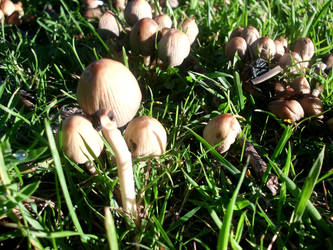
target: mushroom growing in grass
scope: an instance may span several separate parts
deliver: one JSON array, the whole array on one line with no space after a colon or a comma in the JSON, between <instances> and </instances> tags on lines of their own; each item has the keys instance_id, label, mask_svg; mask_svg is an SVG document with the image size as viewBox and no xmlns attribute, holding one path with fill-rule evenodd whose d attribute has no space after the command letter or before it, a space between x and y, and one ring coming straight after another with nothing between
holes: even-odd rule
<instances>
[{"instance_id":1,"label":"mushroom growing in grass","mask_svg":"<svg viewBox=\"0 0 333 250\"><path fill-rule=\"evenodd\" d=\"M189 54L190 52L190 42L186 34L179 30L175 29L163 29L162 34L164 30L166 30L164 34L158 43L158 55L161 60L167 65L172 67L180 65Z\"/></svg>"},{"instance_id":2,"label":"mushroom growing in grass","mask_svg":"<svg viewBox=\"0 0 333 250\"><path fill-rule=\"evenodd\" d=\"M62 125L62 140L63 150L66 155L77 164L85 164L85 165L91 174L96 174L96 170L92 163L94 159L93 155L96 157L98 157L102 151L104 146L103 140L101 139L100 135L94 128L91 121L86 117L82 115L73 115L65 119ZM93 154L92 156L87 148L87 144Z\"/></svg>"},{"instance_id":3,"label":"mushroom growing in grass","mask_svg":"<svg viewBox=\"0 0 333 250\"><path fill-rule=\"evenodd\" d=\"M296 91L298 91L304 94L310 94L311 90L310 84L304 76L299 76L301 77L297 77L290 85L291 89L292 88Z\"/></svg>"},{"instance_id":4,"label":"mushroom growing in grass","mask_svg":"<svg viewBox=\"0 0 333 250\"><path fill-rule=\"evenodd\" d=\"M131 151L133 158L151 156L158 156L164 153L165 151L167 140L167 134L165 129L161 123L156 119L152 117L146 116L142 116L134 119L129 123L125 131L124 136L129 149Z\"/></svg>"},{"instance_id":5,"label":"mushroom growing in grass","mask_svg":"<svg viewBox=\"0 0 333 250\"><path fill-rule=\"evenodd\" d=\"M132 50L135 54L139 54L145 57L145 63L147 66L150 62L150 56L154 55L155 45L155 39L156 35L159 30L159 26L158 25L153 19L149 18L143 18L136 23L131 31L130 36L130 46Z\"/></svg>"},{"instance_id":6,"label":"mushroom growing in grass","mask_svg":"<svg viewBox=\"0 0 333 250\"><path fill-rule=\"evenodd\" d=\"M182 30L188 37L191 45L194 42L199 33L199 30L194 18L189 18L185 20L182 25Z\"/></svg>"},{"instance_id":7,"label":"mushroom growing in grass","mask_svg":"<svg viewBox=\"0 0 333 250\"><path fill-rule=\"evenodd\" d=\"M211 145L217 145L216 150L221 154L227 151L240 135L242 131L241 127L237 119L232 114L226 113L227 114L222 114L214 118L208 122L204 129L203 134L204 139ZM250 163L254 171L259 178L263 177L266 171L267 167L266 163L262 159L252 144L247 141L244 137L240 138L241 142L245 144L245 156L249 157ZM279 188L278 185L278 180L276 176L272 174L270 174L266 185L271 191L273 195L276 195Z\"/></svg>"},{"instance_id":8,"label":"mushroom growing in grass","mask_svg":"<svg viewBox=\"0 0 333 250\"><path fill-rule=\"evenodd\" d=\"M242 32L242 36L245 40L249 46L254 42L260 37L259 31L254 27L253 26L249 26L245 28Z\"/></svg>"},{"instance_id":9,"label":"mushroom growing in grass","mask_svg":"<svg viewBox=\"0 0 333 250\"><path fill-rule=\"evenodd\" d=\"M125 211L131 213L136 217L137 215L133 174L132 170L131 155L127 148L126 143L120 132L117 128L125 125L134 117L138 110L141 100L141 92L137 81L131 71L122 64L116 61L109 59L101 59L90 64L81 75L77 89L77 95L79 103L84 112L90 115L97 114L103 133L110 145L116 156L122 201L123 206Z\"/></svg>"},{"instance_id":10,"label":"mushroom growing in grass","mask_svg":"<svg viewBox=\"0 0 333 250\"><path fill-rule=\"evenodd\" d=\"M235 31L234 29L230 35L229 39L230 41L233 37L242 36L242 33L244 29L243 27L239 27L235 29Z\"/></svg>"},{"instance_id":11,"label":"mushroom growing in grass","mask_svg":"<svg viewBox=\"0 0 333 250\"><path fill-rule=\"evenodd\" d=\"M310 63L308 61L313 57L314 53L314 45L311 39L306 37L307 38L301 38L297 40L294 46L294 51L298 53L305 62L305 66L306 66Z\"/></svg>"},{"instance_id":12,"label":"mushroom growing in grass","mask_svg":"<svg viewBox=\"0 0 333 250\"><path fill-rule=\"evenodd\" d=\"M159 26L159 30L162 30L164 28L171 28L172 26L172 21L170 17L166 14L162 14L160 15L159 15L153 18L153 19Z\"/></svg>"},{"instance_id":13,"label":"mushroom growing in grass","mask_svg":"<svg viewBox=\"0 0 333 250\"><path fill-rule=\"evenodd\" d=\"M235 55L237 51L237 55L238 54L240 58L244 59L246 55L247 48L247 44L244 38L237 36L232 38L231 38L227 44L226 43L225 52L226 56L229 60L233 58L234 58Z\"/></svg>"},{"instance_id":14,"label":"mushroom growing in grass","mask_svg":"<svg viewBox=\"0 0 333 250\"><path fill-rule=\"evenodd\" d=\"M115 37L119 37L119 32L120 34L121 27L116 18L114 14L110 11L105 11L107 12L104 12L99 21L98 27L98 31L101 37L105 40L109 38Z\"/></svg>"},{"instance_id":15,"label":"mushroom growing in grass","mask_svg":"<svg viewBox=\"0 0 333 250\"><path fill-rule=\"evenodd\" d=\"M274 114L280 118L285 120L289 120L292 124L304 117L304 111L300 103L294 99L286 100L282 98L283 99L278 99L273 101L268 104L268 110L269 110Z\"/></svg>"},{"instance_id":16,"label":"mushroom growing in grass","mask_svg":"<svg viewBox=\"0 0 333 250\"><path fill-rule=\"evenodd\" d=\"M145 0L129 0L125 9L125 18L127 23L131 26L135 25L138 21L144 18L152 18L152 11L151 7L147 1Z\"/></svg>"},{"instance_id":17,"label":"mushroom growing in grass","mask_svg":"<svg viewBox=\"0 0 333 250\"><path fill-rule=\"evenodd\" d=\"M267 37L263 37L258 39L250 45L250 53L252 58L257 58L259 57L266 60L272 60L274 57L276 53L276 47L274 42L271 38Z\"/></svg>"}]
</instances>

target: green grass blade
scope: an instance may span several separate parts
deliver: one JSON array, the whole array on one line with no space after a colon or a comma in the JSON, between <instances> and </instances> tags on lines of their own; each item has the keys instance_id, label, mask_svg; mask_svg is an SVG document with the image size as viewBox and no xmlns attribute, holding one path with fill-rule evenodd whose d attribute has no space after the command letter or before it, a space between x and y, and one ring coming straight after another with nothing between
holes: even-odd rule
<instances>
[{"instance_id":1,"label":"green grass blade","mask_svg":"<svg viewBox=\"0 0 333 250\"><path fill-rule=\"evenodd\" d=\"M300 222L306 207L307 203L309 200L312 193L317 180L321 170L322 165L323 165L325 149L325 146L324 146L314 163L305 181L304 187L303 188L299 196L297 205L296 206L294 210L294 212L291 218L291 223L298 222Z\"/></svg>"},{"instance_id":2,"label":"green grass blade","mask_svg":"<svg viewBox=\"0 0 333 250\"><path fill-rule=\"evenodd\" d=\"M306 208L306 210L319 227L328 235L332 237L333 237L333 233L332 232L333 228L325 221L319 212L310 201L307 201ZM275 163L271 161L269 161L270 166L271 165L278 176L284 183L285 181L288 191L293 195L291 196L297 197L299 196L301 191L291 179L283 173L281 169L279 169Z\"/></svg>"},{"instance_id":3,"label":"green grass blade","mask_svg":"<svg viewBox=\"0 0 333 250\"><path fill-rule=\"evenodd\" d=\"M83 236L83 231L80 224L74 208L72 202L68 189L65 177L59 155L51 128L48 120L45 119L44 122L47 136L49 143L50 148L54 162L55 168L57 173L61 188L63 192L66 204L73 222L78 232Z\"/></svg>"},{"instance_id":4,"label":"green grass blade","mask_svg":"<svg viewBox=\"0 0 333 250\"><path fill-rule=\"evenodd\" d=\"M241 186L244 179L247 168L248 167L244 167L242 172L238 183L230 201L227 207L226 213L225 214L223 218L222 227L219 234L218 238L217 249L220 250L225 250L228 248L228 244L230 233L231 223L236 200L239 191Z\"/></svg>"},{"instance_id":5,"label":"green grass blade","mask_svg":"<svg viewBox=\"0 0 333 250\"><path fill-rule=\"evenodd\" d=\"M172 242L163 228L159 221L155 215L152 216L152 217L155 224L158 229L159 233L161 233L162 238L165 240L169 247L173 249L175 248Z\"/></svg>"},{"instance_id":6,"label":"green grass blade","mask_svg":"<svg viewBox=\"0 0 333 250\"><path fill-rule=\"evenodd\" d=\"M188 130L204 145L213 156L217 158L222 165L231 173L234 175L239 175L240 173L240 171L235 167L220 154L208 143L207 144L206 140L192 130L192 129L184 127Z\"/></svg>"},{"instance_id":7,"label":"green grass blade","mask_svg":"<svg viewBox=\"0 0 333 250\"><path fill-rule=\"evenodd\" d=\"M105 225L106 233L109 246L110 249L113 250L117 250L119 249L118 246L117 236L116 229L115 225L114 220L109 207L105 207L104 210L105 218L105 222L104 220Z\"/></svg>"}]
</instances>

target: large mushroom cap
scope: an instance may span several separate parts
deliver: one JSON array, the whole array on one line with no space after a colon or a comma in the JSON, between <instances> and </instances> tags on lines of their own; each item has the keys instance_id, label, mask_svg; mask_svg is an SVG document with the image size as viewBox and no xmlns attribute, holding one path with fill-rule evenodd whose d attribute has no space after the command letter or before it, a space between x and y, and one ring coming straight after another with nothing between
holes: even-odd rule
<instances>
[{"instance_id":1,"label":"large mushroom cap","mask_svg":"<svg viewBox=\"0 0 333 250\"><path fill-rule=\"evenodd\" d=\"M92 124L90 120L84 116L80 115L75 115L69 117L65 119L62 125L62 135L63 149L66 155L75 162L79 164L83 164L91 160L93 160L93 156L89 152L86 146L87 143L96 157L98 157L103 149L104 144L98 132L94 129Z\"/></svg>"},{"instance_id":2,"label":"large mushroom cap","mask_svg":"<svg viewBox=\"0 0 333 250\"><path fill-rule=\"evenodd\" d=\"M127 144L134 158L138 157L153 156L158 156L164 153L166 148L167 140L167 136L166 131L162 124L156 119L152 117L146 116L142 116L134 119L129 123L125 131L124 137Z\"/></svg>"},{"instance_id":3,"label":"large mushroom cap","mask_svg":"<svg viewBox=\"0 0 333 250\"><path fill-rule=\"evenodd\" d=\"M203 136L206 141L211 145L215 145L223 141L217 148L218 153L225 153L235 141L238 136L242 130L240 125L236 118L230 113L226 113L218 116L209 121L205 127L203 132Z\"/></svg>"},{"instance_id":4,"label":"large mushroom cap","mask_svg":"<svg viewBox=\"0 0 333 250\"><path fill-rule=\"evenodd\" d=\"M101 109L112 110L118 127L122 126L129 122L135 115L139 108L142 96L138 83L136 79L129 69L119 62L109 59L101 59L90 64L81 75L77 89L77 95L79 103L84 112L90 115Z\"/></svg>"}]
</instances>

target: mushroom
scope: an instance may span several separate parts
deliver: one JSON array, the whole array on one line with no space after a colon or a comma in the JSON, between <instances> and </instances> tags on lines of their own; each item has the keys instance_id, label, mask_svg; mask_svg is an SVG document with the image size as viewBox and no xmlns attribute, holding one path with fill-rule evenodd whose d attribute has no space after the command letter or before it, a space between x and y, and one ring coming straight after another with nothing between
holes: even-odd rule
<instances>
[{"instance_id":1,"label":"mushroom","mask_svg":"<svg viewBox=\"0 0 333 250\"><path fill-rule=\"evenodd\" d=\"M311 90L310 84L309 83L305 77L301 76L299 77L297 77L290 85L290 87L294 89L296 91L298 91L304 94L310 94Z\"/></svg>"},{"instance_id":2,"label":"mushroom","mask_svg":"<svg viewBox=\"0 0 333 250\"><path fill-rule=\"evenodd\" d=\"M137 21L141 20L143 18L147 18L145 17L152 18L152 10L150 5L149 4L146 0L130 0L127 4L126 8L125 9L125 19L127 23L131 26L135 25Z\"/></svg>"},{"instance_id":3,"label":"mushroom","mask_svg":"<svg viewBox=\"0 0 333 250\"><path fill-rule=\"evenodd\" d=\"M199 33L199 30L194 18L189 18L185 20L182 25L182 30L188 37L191 45L194 42Z\"/></svg>"},{"instance_id":4,"label":"mushroom","mask_svg":"<svg viewBox=\"0 0 333 250\"><path fill-rule=\"evenodd\" d=\"M249 46L254 42L260 37L259 31L254 27L253 26L249 26L245 28L242 32L242 36L245 40Z\"/></svg>"},{"instance_id":5,"label":"mushroom","mask_svg":"<svg viewBox=\"0 0 333 250\"><path fill-rule=\"evenodd\" d=\"M306 37L307 38L301 38L297 40L294 46L294 51L298 53L304 61L310 61L314 54L314 45L311 39ZM308 62L307 63L308 65Z\"/></svg>"},{"instance_id":6,"label":"mushroom","mask_svg":"<svg viewBox=\"0 0 333 250\"><path fill-rule=\"evenodd\" d=\"M239 123L235 117L231 114L225 113L214 118L208 122L204 129L203 133L203 137L210 145L215 145L223 141L216 149L221 154L229 150L230 146L234 143L236 139L240 134L242 130Z\"/></svg>"},{"instance_id":7,"label":"mushroom","mask_svg":"<svg viewBox=\"0 0 333 250\"><path fill-rule=\"evenodd\" d=\"M259 57L266 60L270 60L273 59L276 53L276 47L274 41L268 37L263 37L258 39L250 45L250 53L252 57L254 59Z\"/></svg>"},{"instance_id":8,"label":"mushroom","mask_svg":"<svg viewBox=\"0 0 333 250\"><path fill-rule=\"evenodd\" d=\"M152 19L150 18L144 18L140 20L134 25L134 26L130 34L130 46L132 50L135 54L139 54L145 56L150 56L154 54L155 46L155 41L156 33L158 32L159 28L158 24Z\"/></svg>"},{"instance_id":9,"label":"mushroom","mask_svg":"<svg viewBox=\"0 0 333 250\"><path fill-rule=\"evenodd\" d=\"M319 114L323 112L323 107L320 98L314 96L308 95L304 95L299 101L303 109L306 116L318 115ZM317 117L320 119L324 118L323 117L323 115L321 115Z\"/></svg>"},{"instance_id":10,"label":"mushroom","mask_svg":"<svg viewBox=\"0 0 333 250\"><path fill-rule=\"evenodd\" d=\"M101 37L105 40L111 37L119 37L119 32L120 34L121 27L118 22L114 15L111 11L106 11L101 17L99 21L98 27L98 31Z\"/></svg>"},{"instance_id":11,"label":"mushroom","mask_svg":"<svg viewBox=\"0 0 333 250\"><path fill-rule=\"evenodd\" d=\"M292 99L288 100L282 98L273 101L268 104L268 109L273 113L279 117L279 118L289 120L293 123L303 118L304 116L304 111L301 105L298 101Z\"/></svg>"},{"instance_id":12,"label":"mushroom","mask_svg":"<svg viewBox=\"0 0 333 250\"><path fill-rule=\"evenodd\" d=\"M134 158L140 157L153 156L158 156L164 153L165 151L167 140L167 134L165 129L161 123L156 119L152 117L146 116L142 116L134 119L129 123L126 129L124 134L125 140L131 153Z\"/></svg>"},{"instance_id":13,"label":"mushroom","mask_svg":"<svg viewBox=\"0 0 333 250\"><path fill-rule=\"evenodd\" d=\"M120 132L117 128L125 125L134 117L140 105L141 99L141 92L136 79L129 69L119 62L109 59L101 59L94 62L87 67L81 75L77 89L77 95L79 103L84 112L90 115L95 114L99 119L103 134L106 138L115 154L118 168L118 172L123 206L125 211L131 213L136 219L137 215L135 196L135 191L132 167L131 156L125 141Z\"/></svg>"},{"instance_id":14,"label":"mushroom","mask_svg":"<svg viewBox=\"0 0 333 250\"><path fill-rule=\"evenodd\" d=\"M162 14L162 15L157 16L152 19L159 25L159 30L162 30L164 28L171 28L172 26L172 21L170 17L166 14Z\"/></svg>"},{"instance_id":15,"label":"mushroom","mask_svg":"<svg viewBox=\"0 0 333 250\"><path fill-rule=\"evenodd\" d=\"M244 29L243 27L239 27L235 29L235 31L234 29L230 35L229 40L230 40L235 37L241 37L242 35L242 33Z\"/></svg>"},{"instance_id":16,"label":"mushroom","mask_svg":"<svg viewBox=\"0 0 333 250\"><path fill-rule=\"evenodd\" d=\"M221 154L227 151L237 138L241 134L242 130L240 125L236 118L232 114L226 113L218 116L209 121L205 127L203 133L203 137L209 144L214 145L219 144L216 149ZM266 171L267 165L260 156L252 144L242 137L241 142L245 144L245 155L249 157L250 163L258 177L262 178ZM270 174L266 185L271 191L273 195L276 195L279 188L278 185L278 180L276 176L272 174Z\"/></svg>"},{"instance_id":17,"label":"mushroom","mask_svg":"<svg viewBox=\"0 0 333 250\"><path fill-rule=\"evenodd\" d=\"M13 14L15 10L16 10L15 5L11 0L2 0L0 6L1 10L2 10L4 15L7 16L9 16Z\"/></svg>"},{"instance_id":18,"label":"mushroom","mask_svg":"<svg viewBox=\"0 0 333 250\"><path fill-rule=\"evenodd\" d=\"M62 124L62 138L63 150L66 155L71 159L78 164L85 164L90 173L96 174L96 169L91 162L95 159L90 153L86 146L87 144L91 150L97 158L103 150L104 144L98 132L94 128L91 121L86 117L82 115L72 115L74 116L67 117Z\"/></svg>"},{"instance_id":19,"label":"mushroom","mask_svg":"<svg viewBox=\"0 0 333 250\"><path fill-rule=\"evenodd\" d=\"M159 2L161 6L162 7L166 7L167 5L167 1L168 3L171 8L175 8L178 7L179 3L178 0L160 0Z\"/></svg>"},{"instance_id":20,"label":"mushroom","mask_svg":"<svg viewBox=\"0 0 333 250\"><path fill-rule=\"evenodd\" d=\"M332 68L333 64L333 54L330 54L327 59L325 63L326 65L326 70L330 70Z\"/></svg>"},{"instance_id":21,"label":"mushroom","mask_svg":"<svg viewBox=\"0 0 333 250\"><path fill-rule=\"evenodd\" d=\"M161 60L166 64L172 67L180 65L189 54L190 50L190 42L186 34L179 30L175 29L168 29L162 37L158 43L158 55ZM166 29L163 29L162 31L162 32Z\"/></svg>"},{"instance_id":22,"label":"mushroom","mask_svg":"<svg viewBox=\"0 0 333 250\"><path fill-rule=\"evenodd\" d=\"M233 58L236 52L243 60L245 58L247 49L247 44L244 38L237 36L235 37L231 38L227 44L226 45L225 52L226 56L229 60Z\"/></svg>"},{"instance_id":23,"label":"mushroom","mask_svg":"<svg viewBox=\"0 0 333 250\"><path fill-rule=\"evenodd\" d=\"M99 6L104 4L103 3L103 2L99 0L85 0L85 11L84 16L87 18L91 19L93 18L97 18L101 17L103 13L102 12Z\"/></svg>"}]
</instances>

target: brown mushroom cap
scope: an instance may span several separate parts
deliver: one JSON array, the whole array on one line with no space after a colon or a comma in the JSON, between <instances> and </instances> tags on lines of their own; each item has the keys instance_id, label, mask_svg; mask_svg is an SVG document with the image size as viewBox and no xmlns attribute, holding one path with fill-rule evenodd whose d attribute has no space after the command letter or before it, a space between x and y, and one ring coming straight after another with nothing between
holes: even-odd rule
<instances>
[{"instance_id":1,"label":"brown mushroom cap","mask_svg":"<svg viewBox=\"0 0 333 250\"><path fill-rule=\"evenodd\" d=\"M276 47L274 41L268 37L263 37L256 40L256 41L251 44L250 48L251 56L254 58L260 57L266 60L269 60L273 59L276 53Z\"/></svg>"},{"instance_id":2,"label":"brown mushroom cap","mask_svg":"<svg viewBox=\"0 0 333 250\"><path fill-rule=\"evenodd\" d=\"M302 59L300 55L296 52L287 52L280 58L278 64L284 69L291 67L290 70L291 73L296 73L300 70L298 70L299 68L302 72L304 69L302 62Z\"/></svg>"},{"instance_id":3,"label":"brown mushroom cap","mask_svg":"<svg viewBox=\"0 0 333 250\"><path fill-rule=\"evenodd\" d=\"M159 29L162 30L164 28L171 28L172 26L172 21L170 17L166 14L162 14L162 15L157 16L152 19L159 25Z\"/></svg>"},{"instance_id":4,"label":"brown mushroom cap","mask_svg":"<svg viewBox=\"0 0 333 250\"><path fill-rule=\"evenodd\" d=\"M147 1L145 0L134 0L128 2L126 7L125 10L125 18L127 23L131 26L135 25L137 21L141 20L143 18L147 18L145 17L152 18L152 11L151 7Z\"/></svg>"},{"instance_id":5,"label":"brown mushroom cap","mask_svg":"<svg viewBox=\"0 0 333 250\"><path fill-rule=\"evenodd\" d=\"M189 18L184 21L182 25L182 30L188 37L191 45L194 42L199 33L199 30L194 18Z\"/></svg>"},{"instance_id":6,"label":"brown mushroom cap","mask_svg":"<svg viewBox=\"0 0 333 250\"><path fill-rule=\"evenodd\" d=\"M226 56L228 59L232 59L234 56L236 52L237 52L239 56L243 59L245 57L247 49L247 44L244 38L236 36L229 40L229 41L226 45L225 52Z\"/></svg>"},{"instance_id":7,"label":"brown mushroom cap","mask_svg":"<svg viewBox=\"0 0 333 250\"><path fill-rule=\"evenodd\" d=\"M245 28L242 32L242 36L245 40L249 46L254 42L260 37L259 31L254 27L253 26L249 26Z\"/></svg>"},{"instance_id":8,"label":"brown mushroom cap","mask_svg":"<svg viewBox=\"0 0 333 250\"><path fill-rule=\"evenodd\" d=\"M304 95L299 101L303 109L306 116L318 115L319 114L323 112L323 107L320 98L314 96L308 95ZM323 115L321 115L317 117L320 119L324 118L323 117Z\"/></svg>"},{"instance_id":9,"label":"brown mushroom cap","mask_svg":"<svg viewBox=\"0 0 333 250\"><path fill-rule=\"evenodd\" d=\"M304 94L310 94L311 90L310 84L309 83L305 77L301 76L302 77L297 77L290 85L290 87L294 89L296 91L298 91Z\"/></svg>"},{"instance_id":10,"label":"brown mushroom cap","mask_svg":"<svg viewBox=\"0 0 333 250\"><path fill-rule=\"evenodd\" d=\"M103 150L104 144L98 132L94 129L92 124L90 120L84 116L80 115L75 115L66 118L62 125L62 135L63 149L66 155L75 162L79 164L83 164L89 161L93 160L93 156L89 152L85 144L87 144L97 158Z\"/></svg>"},{"instance_id":11,"label":"brown mushroom cap","mask_svg":"<svg viewBox=\"0 0 333 250\"><path fill-rule=\"evenodd\" d=\"M134 26L130 34L130 46L134 53L143 55L144 56L148 56L153 54L154 53L155 45L155 41L156 33L158 32L159 28L158 24L152 19L150 18L144 18L140 20L134 25Z\"/></svg>"},{"instance_id":12,"label":"brown mushroom cap","mask_svg":"<svg viewBox=\"0 0 333 250\"><path fill-rule=\"evenodd\" d=\"M101 59L90 64L83 72L78 83L77 92L78 101L84 112L90 115L101 109L112 110L118 127L122 126L129 122L135 115L140 105L141 99L141 92L138 83L136 79L129 69L119 62L109 59Z\"/></svg>"},{"instance_id":13,"label":"brown mushroom cap","mask_svg":"<svg viewBox=\"0 0 333 250\"><path fill-rule=\"evenodd\" d=\"M332 68L333 64L333 54L330 54L327 59L326 62L325 62L327 66L326 69L329 70Z\"/></svg>"},{"instance_id":14,"label":"brown mushroom cap","mask_svg":"<svg viewBox=\"0 0 333 250\"><path fill-rule=\"evenodd\" d=\"M105 39L111 36L116 36L118 37L120 32L120 28L121 28L114 15L111 11L107 11L105 12L104 12L99 21L98 27L98 31L103 39Z\"/></svg>"},{"instance_id":15,"label":"brown mushroom cap","mask_svg":"<svg viewBox=\"0 0 333 250\"><path fill-rule=\"evenodd\" d=\"M307 38L301 38L297 40L294 46L294 51L298 53L301 57L303 60L307 61L311 59L313 57L314 53L314 45L311 39L306 37Z\"/></svg>"},{"instance_id":16,"label":"brown mushroom cap","mask_svg":"<svg viewBox=\"0 0 333 250\"><path fill-rule=\"evenodd\" d=\"M244 29L243 27L239 27L235 29L235 31L234 29L230 35L229 40L230 40L235 37L241 37L242 35L242 33Z\"/></svg>"},{"instance_id":17,"label":"brown mushroom cap","mask_svg":"<svg viewBox=\"0 0 333 250\"><path fill-rule=\"evenodd\" d=\"M151 156L158 156L164 153L166 148L167 140L167 136L166 131L162 124L156 119L152 117L146 116L142 116L134 119L129 123L125 131L124 137L129 149L131 152L134 158L140 157Z\"/></svg>"},{"instance_id":18,"label":"brown mushroom cap","mask_svg":"<svg viewBox=\"0 0 333 250\"><path fill-rule=\"evenodd\" d=\"M284 46L282 42L279 40L274 40L276 51L275 58L278 59L284 55L286 51Z\"/></svg>"},{"instance_id":19,"label":"brown mushroom cap","mask_svg":"<svg viewBox=\"0 0 333 250\"><path fill-rule=\"evenodd\" d=\"M209 121L205 127L203 132L203 136L206 141L211 145L215 145L223 141L217 148L218 153L225 153L235 141L241 132L242 130L238 121L232 114L227 113L218 116Z\"/></svg>"},{"instance_id":20,"label":"brown mushroom cap","mask_svg":"<svg viewBox=\"0 0 333 250\"><path fill-rule=\"evenodd\" d=\"M298 101L291 99L292 100L278 99L273 101L268 104L268 110L269 110L280 118L289 120L293 123L303 118L304 116L304 111L301 105Z\"/></svg>"},{"instance_id":21,"label":"brown mushroom cap","mask_svg":"<svg viewBox=\"0 0 333 250\"><path fill-rule=\"evenodd\" d=\"M175 29L168 29L162 37L158 43L158 55L161 60L165 63L172 67L180 65L189 54L190 50L190 42L186 34L179 30Z\"/></svg>"}]
</instances>

